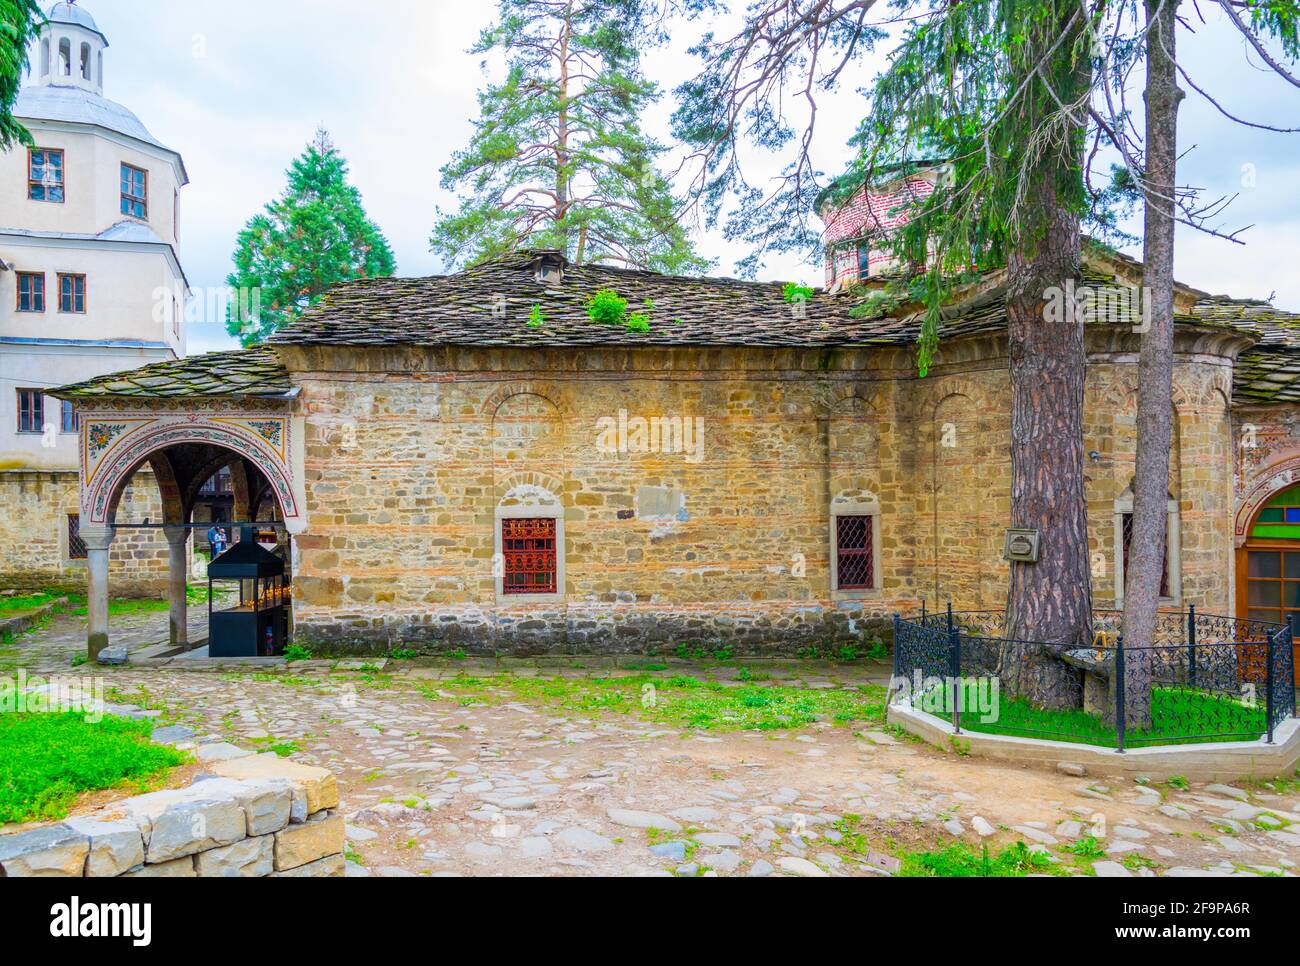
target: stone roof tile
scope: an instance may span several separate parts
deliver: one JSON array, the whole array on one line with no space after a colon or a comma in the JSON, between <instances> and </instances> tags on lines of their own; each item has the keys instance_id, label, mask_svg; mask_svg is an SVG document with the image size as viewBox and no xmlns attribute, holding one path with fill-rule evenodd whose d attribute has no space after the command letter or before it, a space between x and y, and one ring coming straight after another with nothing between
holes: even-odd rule
<instances>
[{"instance_id":1,"label":"stone roof tile","mask_svg":"<svg viewBox=\"0 0 1300 966\"><path fill-rule=\"evenodd\" d=\"M184 396L207 397L284 397L292 390L287 372L270 349L259 347L252 349L210 353L188 357L184 359L151 364L134 370L117 372L51 391L51 395L67 399L91 399L101 397L169 397Z\"/></svg>"}]
</instances>

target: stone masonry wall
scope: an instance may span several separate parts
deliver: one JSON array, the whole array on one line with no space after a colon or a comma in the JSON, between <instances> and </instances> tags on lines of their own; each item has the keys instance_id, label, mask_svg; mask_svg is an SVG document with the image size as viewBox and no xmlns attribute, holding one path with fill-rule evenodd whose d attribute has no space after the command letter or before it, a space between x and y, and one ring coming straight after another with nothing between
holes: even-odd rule
<instances>
[{"instance_id":1,"label":"stone masonry wall","mask_svg":"<svg viewBox=\"0 0 1300 966\"><path fill-rule=\"evenodd\" d=\"M68 515L80 512L77 474L64 472L0 471L0 590L30 591L50 588L82 593L85 589L85 561L68 557ZM162 597L167 591L168 543L160 530L124 530L119 530L110 551L110 591L116 597ZM151 472L145 470L137 473L124 493L116 518L125 522L162 521L161 495Z\"/></svg>"},{"instance_id":2,"label":"stone masonry wall","mask_svg":"<svg viewBox=\"0 0 1300 966\"><path fill-rule=\"evenodd\" d=\"M643 650L694 641L726 641L741 650L776 650L875 632L893 611L917 605L1001 609L1007 588L1001 536L1009 518L1009 400L1004 341L990 338L946 342L929 377L916 379L910 351L676 350L653 351L363 350L285 348L306 420L307 531L296 538L294 629L303 642L344 650L457 646L486 651ZM1167 604L1225 613L1230 605L1229 362L1220 356L1188 350L1177 356L1178 441L1170 475L1180 539L1182 594ZM1116 514L1132 475L1135 355L1094 349L1087 385L1086 466L1096 607L1115 605ZM562 519L564 580L560 596L523 601L499 594L492 568L499 516L528 507ZM876 590L833 591L830 572L831 501L874 513L879 542ZM694 452L637 451L634 417L699 417L702 435ZM602 445L602 431L627 426L627 447Z\"/></svg>"},{"instance_id":3,"label":"stone masonry wall","mask_svg":"<svg viewBox=\"0 0 1300 966\"><path fill-rule=\"evenodd\" d=\"M256 755L225 745L240 756L208 764L212 774L183 789L154 792L113 803L93 814L0 837L0 877L58 876L109 877L334 877L344 875L344 828L334 776L325 769L287 761L271 753Z\"/></svg>"}]
</instances>

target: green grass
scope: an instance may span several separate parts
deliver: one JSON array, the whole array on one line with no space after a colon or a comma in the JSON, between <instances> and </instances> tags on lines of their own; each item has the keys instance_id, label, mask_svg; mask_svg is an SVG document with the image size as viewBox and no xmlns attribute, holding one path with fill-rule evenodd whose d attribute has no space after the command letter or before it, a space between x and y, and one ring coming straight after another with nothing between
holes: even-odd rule
<instances>
[{"instance_id":1,"label":"green grass","mask_svg":"<svg viewBox=\"0 0 1300 966\"><path fill-rule=\"evenodd\" d=\"M34 594L0 597L0 613L19 612L35 609L58 599L61 595L43 592Z\"/></svg>"},{"instance_id":2,"label":"green grass","mask_svg":"<svg viewBox=\"0 0 1300 966\"><path fill-rule=\"evenodd\" d=\"M80 794L113 787L127 781L143 791L169 768L187 761L187 755L169 746L152 744L149 739L154 722L107 715L94 724L85 722L83 713L0 713L0 823L63 818Z\"/></svg>"},{"instance_id":3,"label":"green grass","mask_svg":"<svg viewBox=\"0 0 1300 966\"><path fill-rule=\"evenodd\" d=\"M1016 842L999 852L991 853L986 846L978 851L963 843L954 843L940 849L907 853L903 855L899 875L905 877L1022 877L1032 873L1063 874L1056 863L1044 853L1031 852L1023 842Z\"/></svg>"},{"instance_id":4,"label":"green grass","mask_svg":"<svg viewBox=\"0 0 1300 966\"><path fill-rule=\"evenodd\" d=\"M108 604L109 616L127 616L137 614L166 612L171 605L167 599L149 598L112 598ZM187 585L186 592L187 607L199 606L207 602L207 585ZM67 594L71 613L76 616L85 616L87 612L85 595L80 594Z\"/></svg>"},{"instance_id":5,"label":"green grass","mask_svg":"<svg viewBox=\"0 0 1300 966\"><path fill-rule=\"evenodd\" d=\"M1219 741L1253 741L1266 732L1266 712L1261 703L1251 708L1238 700L1180 688L1154 688L1152 692L1152 725L1146 729L1127 728L1125 738L1126 747L1156 744L1183 744ZM963 713L960 726L966 731L1048 739L1066 742L1095 744L1105 747L1117 747L1117 735L1114 726L1106 724L1101 717L1082 710L1048 710L1035 707L1024 699L1002 696L997 721L981 722L977 713L972 711ZM951 705L945 698L943 716Z\"/></svg>"},{"instance_id":6,"label":"green grass","mask_svg":"<svg viewBox=\"0 0 1300 966\"><path fill-rule=\"evenodd\" d=\"M430 697L439 690L453 694L465 706L517 699L577 714L610 712L633 715L672 727L723 731L792 729L824 719L845 725L853 721L882 722L884 711L884 688L869 685L835 690L819 690L779 686L735 686L683 676L661 678L645 674L615 678L529 678L504 675L473 677L462 675L442 682L427 691Z\"/></svg>"}]
</instances>

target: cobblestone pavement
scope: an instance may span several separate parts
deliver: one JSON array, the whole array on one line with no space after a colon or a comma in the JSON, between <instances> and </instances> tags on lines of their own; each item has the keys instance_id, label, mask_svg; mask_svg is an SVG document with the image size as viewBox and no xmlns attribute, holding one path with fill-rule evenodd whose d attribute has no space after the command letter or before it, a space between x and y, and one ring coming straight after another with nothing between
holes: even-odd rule
<instances>
[{"instance_id":1,"label":"cobblestone pavement","mask_svg":"<svg viewBox=\"0 0 1300 966\"><path fill-rule=\"evenodd\" d=\"M225 669L207 666L104 670L70 666L70 657L84 645L84 622L66 614L17 639L8 657L26 668L102 674L115 696L164 708L169 718L205 734L328 767L338 776L349 841L349 874L384 876L471 874L578 875L880 875L893 864L885 855L942 848L956 841L997 852L1017 841L1053 857L1057 869L1101 875L1294 874L1300 851L1300 801L1300 786L1204 785L1180 788L982 761L903 740L875 724L845 728L823 720L799 729L710 733L668 727L634 713L564 712L493 683L500 664L390 662L383 672L314 661L284 669ZM878 679L887 668L817 665L767 665L773 683L831 692ZM506 669L517 676L570 678L634 673L612 670L612 661L511 662ZM114 643L157 641L165 613L114 619ZM735 684L736 668L673 663L670 671ZM476 676L488 703L463 693L463 674Z\"/></svg>"}]
</instances>

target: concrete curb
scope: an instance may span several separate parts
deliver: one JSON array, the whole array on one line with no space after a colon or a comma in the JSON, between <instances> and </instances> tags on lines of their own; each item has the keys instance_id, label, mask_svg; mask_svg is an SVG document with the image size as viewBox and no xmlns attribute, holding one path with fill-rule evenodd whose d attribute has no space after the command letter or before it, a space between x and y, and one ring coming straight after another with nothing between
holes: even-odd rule
<instances>
[{"instance_id":1,"label":"concrete curb","mask_svg":"<svg viewBox=\"0 0 1300 966\"><path fill-rule=\"evenodd\" d=\"M1052 766L1063 761L1080 763L1091 772L1102 774L1143 775L1159 781L1178 775L1194 781L1231 781L1246 778L1269 778L1292 775L1300 760L1300 719L1290 718L1276 729L1274 744L1269 745L1263 739L1247 742L1222 742L1135 748L1120 754L1114 749L1094 745L964 731L956 735L950 722L912 708L908 702L898 701L887 708L887 720L936 747L951 751L956 740L971 755L994 759Z\"/></svg>"}]
</instances>

